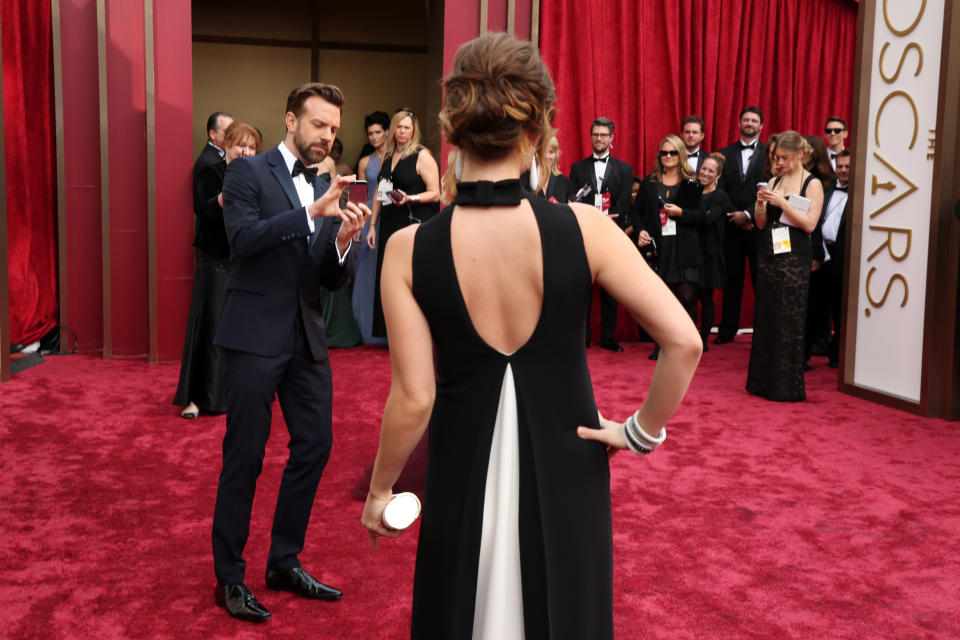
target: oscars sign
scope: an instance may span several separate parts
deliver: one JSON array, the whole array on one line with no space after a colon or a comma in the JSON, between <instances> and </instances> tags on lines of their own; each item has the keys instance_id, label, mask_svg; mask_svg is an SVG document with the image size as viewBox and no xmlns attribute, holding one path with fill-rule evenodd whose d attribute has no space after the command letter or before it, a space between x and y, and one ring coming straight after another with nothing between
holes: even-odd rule
<instances>
[{"instance_id":1,"label":"oscars sign","mask_svg":"<svg viewBox=\"0 0 960 640\"><path fill-rule=\"evenodd\" d=\"M853 386L911 403L920 403L922 386L928 261L932 208L935 202L933 188L941 73L941 45L944 41L944 0L873 0L873 8L860 14L874 20L861 24L863 42L873 41L861 53L861 107L857 130L857 195L862 198L858 234L854 234L852 273L848 284L849 296L848 326L855 325L855 337L848 332L847 355L853 348L852 368L845 366L845 380ZM869 76L865 68L869 56Z\"/></svg>"}]
</instances>

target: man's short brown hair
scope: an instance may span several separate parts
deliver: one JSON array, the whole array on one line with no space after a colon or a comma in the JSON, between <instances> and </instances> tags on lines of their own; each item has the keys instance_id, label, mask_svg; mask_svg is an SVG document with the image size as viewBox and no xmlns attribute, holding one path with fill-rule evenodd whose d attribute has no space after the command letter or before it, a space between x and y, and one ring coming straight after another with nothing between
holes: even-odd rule
<instances>
[{"instance_id":1,"label":"man's short brown hair","mask_svg":"<svg viewBox=\"0 0 960 640\"><path fill-rule=\"evenodd\" d=\"M285 113L293 113L299 120L304 110L304 103L311 97L318 97L332 104L342 110L344 99L343 94L339 88L333 85L318 83L306 83L296 88L290 92L287 100Z\"/></svg>"}]
</instances>

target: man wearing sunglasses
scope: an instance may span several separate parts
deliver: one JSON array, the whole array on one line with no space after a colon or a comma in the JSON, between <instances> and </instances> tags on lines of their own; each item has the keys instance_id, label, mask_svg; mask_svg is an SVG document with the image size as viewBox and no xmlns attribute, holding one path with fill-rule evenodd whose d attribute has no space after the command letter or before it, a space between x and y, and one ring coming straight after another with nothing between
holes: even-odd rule
<instances>
[{"instance_id":1,"label":"man wearing sunglasses","mask_svg":"<svg viewBox=\"0 0 960 640\"><path fill-rule=\"evenodd\" d=\"M611 156L614 127L614 123L607 118L597 117L591 125L591 142L593 150L592 156L573 164L571 168L570 178L579 201L592 204L613 218L621 229L629 233L627 214L630 208L633 173L631 165ZM614 337L618 309L616 301L601 288L599 292L601 304L601 347L618 352L623 350ZM588 347L591 340L590 311L588 307L585 341Z\"/></svg>"},{"instance_id":2,"label":"man wearing sunglasses","mask_svg":"<svg viewBox=\"0 0 960 640\"><path fill-rule=\"evenodd\" d=\"M846 122L843 119L836 116L831 116L826 120L824 132L824 140L828 150L828 155L835 172L838 154L844 150L844 144L849 134Z\"/></svg>"}]
</instances>

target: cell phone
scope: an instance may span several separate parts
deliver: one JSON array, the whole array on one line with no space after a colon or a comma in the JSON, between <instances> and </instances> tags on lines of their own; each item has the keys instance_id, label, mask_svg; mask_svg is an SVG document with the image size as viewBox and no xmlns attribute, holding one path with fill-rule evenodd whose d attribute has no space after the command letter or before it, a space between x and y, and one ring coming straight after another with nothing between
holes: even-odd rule
<instances>
[{"instance_id":1,"label":"cell phone","mask_svg":"<svg viewBox=\"0 0 960 640\"><path fill-rule=\"evenodd\" d=\"M764 181L762 182L758 182L757 184L757 188L758 190L763 189L769 189L768 183Z\"/></svg>"},{"instance_id":2,"label":"cell phone","mask_svg":"<svg viewBox=\"0 0 960 640\"><path fill-rule=\"evenodd\" d=\"M394 189L387 193L388 196L395 205L397 205L401 202L403 198L403 194L398 190Z\"/></svg>"},{"instance_id":3,"label":"cell phone","mask_svg":"<svg viewBox=\"0 0 960 640\"><path fill-rule=\"evenodd\" d=\"M367 200L368 190L367 191L368 182L364 180L356 180L349 185L349 192L348 201L358 204L365 204Z\"/></svg>"},{"instance_id":4,"label":"cell phone","mask_svg":"<svg viewBox=\"0 0 960 640\"><path fill-rule=\"evenodd\" d=\"M661 210L665 208L665 203L662 197L658 196L657 199L658 206Z\"/></svg>"}]
</instances>

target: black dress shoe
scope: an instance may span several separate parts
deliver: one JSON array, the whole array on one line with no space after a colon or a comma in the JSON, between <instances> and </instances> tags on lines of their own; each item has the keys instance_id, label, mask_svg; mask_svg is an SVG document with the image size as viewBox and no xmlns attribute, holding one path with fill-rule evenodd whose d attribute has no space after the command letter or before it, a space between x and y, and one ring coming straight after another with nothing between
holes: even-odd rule
<instances>
[{"instance_id":1,"label":"black dress shoe","mask_svg":"<svg viewBox=\"0 0 960 640\"><path fill-rule=\"evenodd\" d=\"M718 336L714 341L714 345L720 345L734 342L733 341L733 337L722 336Z\"/></svg>"},{"instance_id":2,"label":"black dress shoe","mask_svg":"<svg viewBox=\"0 0 960 640\"><path fill-rule=\"evenodd\" d=\"M258 601L246 585L242 583L218 585L215 590L215 601L217 605L226 609L230 615L239 619L255 622L264 622L271 617L270 612L262 605Z\"/></svg>"},{"instance_id":3,"label":"black dress shoe","mask_svg":"<svg viewBox=\"0 0 960 640\"><path fill-rule=\"evenodd\" d=\"M616 341L612 339L601 341L601 346L602 348L616 352L623 352L622 346Z\"/></svg>"},{"instance_id":4,"label":"black dress shoe","mask_svg":"<svg viewBox=\"0 0 960 640\"><path fill-rule=\"evenodd\" d=\"M301 567L296 567L285 571L278 571L268 570L266 574L266 585L268 589L276 590L289 591L307 598L331 601L340 599L343 594L340 590L324 584L315 579L305 570Z\"/></svg>"}]
</instances>

